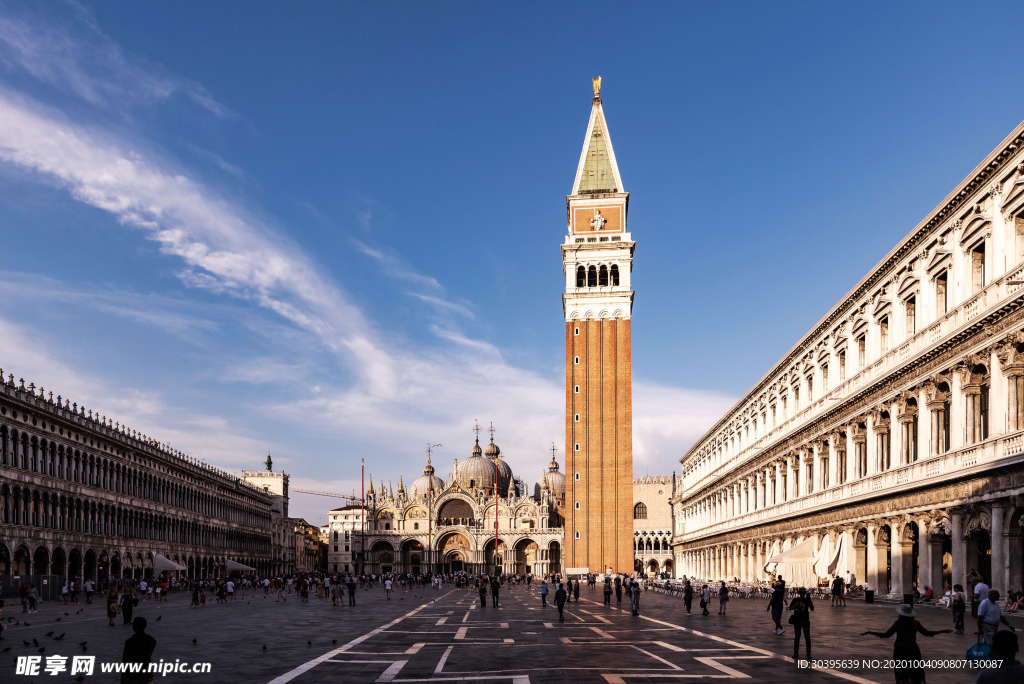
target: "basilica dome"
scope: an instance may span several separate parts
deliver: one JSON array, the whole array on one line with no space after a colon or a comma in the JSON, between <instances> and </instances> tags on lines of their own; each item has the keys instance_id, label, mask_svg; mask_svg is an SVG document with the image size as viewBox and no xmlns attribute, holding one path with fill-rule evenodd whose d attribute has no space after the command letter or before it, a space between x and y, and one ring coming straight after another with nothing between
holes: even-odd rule
<instances>
[{"instance_id":1,"label":"basilica dome","mask_svg":"<svg viewBox=\"0 0 1024 684\"><path fill-rule=\"evenodd\" d=\"M495 468L494 463L482 456L482 451L477 440L470 457L457 464L457 481L462 488L472 491L478 489L490 490L494 487L495 475Z\"/></svg>"},{"instance_id":2,"label":"basilica dome","mask_svg":"<svg viewBox=\"0 0 1024 684\"><path fill-rule=\"evenodd\" d=\"M557 499L564 499L566 488L565 475L559 471L559 466L557 461L553 455L552 459L548 466L548 470L537 484L542 489L546 487Z\"/></svg>"},{"instance_id":3,"label":"basilica dome","mask_svg":"<svg viewBox=\"0 0 1024 684\"><path fill-rule=\"evenodd\" d=\"M434 474L434 469L428 456L428 462L424 470L424 474L415 480L412 484L410 490L411 499L426 498L432 482L434 498L443 489L444 485L443 481Z\"/></svg>"},{"instance_id":4,"label":"basilica dome","mask_svg":"<svg viewBox=\"0 0 1024 684\"><path fill-rule=\"evenodd\" d=\"M505 495L509 487L513 480L513 474L510 466L500 457L501 453L500 448L494 443L492 435L491 442L483 449L484 456L497 466L498 478L498 491L499 495Z\"/></svg>"}]
</instances>

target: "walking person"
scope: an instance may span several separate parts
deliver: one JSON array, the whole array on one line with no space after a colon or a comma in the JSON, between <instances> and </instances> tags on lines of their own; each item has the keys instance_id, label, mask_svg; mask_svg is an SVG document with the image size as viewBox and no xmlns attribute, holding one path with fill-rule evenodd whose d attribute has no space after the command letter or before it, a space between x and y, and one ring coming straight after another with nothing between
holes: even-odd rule
<instances>
[{"instance_id":1,"label":"walking person","mask_svg":"<svg viewBox=\"0 0 1024 684\"><path fill-rule=\"evenodd\" d=\"M614 585L617 605L621 605L622 596L623 592L623 586L622 579L617 576L614 580Z\"/></svg>"},{"instance_id":2,"label":"walking person","mask_svg":"<svg viewBox=\"0 0 1024 684\"><path fill-rule=\"evenodd\" d=\"M639 609L641 590L639 582L634 581L629 584L631 607L632 615L639 616Z\"/></svg>"},{"instance_id":3,"label":"walking person","mask_svg":"<svg viewBox=\"0 0 1024 684\"><path fill-rule=\"evenodd\" d=\"M393 585L392 580L389 578L384 581L384 585L386 597L387 600L390 600L390 596L392 589Z\"/></svg>"},{"instance_id":4,"label":"walking person","mask_svg":"<svg viewBox=\"0 0 1024 684\"><path fill-rule=\"evenodd\" d=\"M693 596L693 588L689 579L687 580L684 587L683 594L684 603L687 616L691 616L691 611Z\"/></svg>"},{"instance_id":5,"label":"walking person","mask_svg":"<svg viewBox=\"0 0 1024 684\"><path fill-rule=\"evenodd\" d=\"M702 616L706 616L710 615L708 608L711 598L711 594L710 589L707 584L703 584L701 591L701 595L700 606L702 610Z\"/></svg>"},{"instance_id":6,"label":"walking person","mask_svg":"<svg viewBox=\"0 0 1024 684\"><path fill-rule=\"evenodd\" d=\"M120 597L120 608L123 618L123 625L127 626L132 624L132 616L134 607L135 597L130 585L126 585Z\"/></svg>"},{"instance_id":7,"label":"walking person","mask_svg":"<svg viewBox=\"0 0 1024 684\"><path fill-rule=\"evenodd\" d=\"M833 580L831 585L832 603L833 607L846 605L844 595L844 581L840 576L836 575Z\"/></svg>"},{"instance_id":8,"label":"walking person","mask_svg":"<svg viewBox=\"0 0 1024 684\"><path fill-rule=\"evenodd\" d=\"M556 584L556 589L554 597L554 601L559 614L559 621L564 622L564 607L568 597L568 595L562 584Z\"/></svg>"},{"instance_id":9,"label":"walking person","mask_svg":"<svg viewBox=\"0 0 1024 684\"><path fill-rule=\"evenodd\" d=\"M498 578L494 578L491 583L491 588L490 586L492 601L492 606L496 608L500 607L499 602L499 598L500 584Z\"/></svg>"},{"instance_id":10,"label":"walking person","mask_svg":"<svg viewBox=\"0 0 1024 684\"><path fill-rule=\"evenodd\" d=\"M871 635L886 639L895 633L896 637L893 650L894 673L897 684L925 684L925 669L919 666L922 658L916 639L918 633L930 638L938 634L949 633L954 630L948 629L933 631L927 630L916 618L912 605L903 604L899 606L897 619L886 632L864 631L861 636Z\"/></svg>"},{"instance_id":11,"label":"walking person","mask_svg":"<svg viewBox=\"0 0 1024 684\"><path fill-rule=\"evenodd\" d=\"M547 603L547 599L549 588L546 579L542 579L540 587L540 594L542 601L542 607L546 607Z\"/></svg>"},{"instance_id":12,"label":"walking person","mask_svg":"<svg viewBox=\"0 0 1024 684\"><path fill-rule=\"evenodd\" d=\"M806 659L811 660L810 617L810 612L814 610L813 602L807 594L806 588L800 587L798 591L798 597L792 600L789 607L792 612L789 621L794 627L794 640L793 659L798 660L801 632L804 636L806 649Z\"/></svg>"},{"instance_id":13,"label":"walking person","mask_svg":"<svg viewBox=\"0 0 1024 684\"><path fill-rule=\"evenodd\" d=\"M729 590L724 581L721 581L719 592L719 602L720 604L719 615L726 615L726 609L729 598Z\"/></svg>"},{"instance_id":14,"label":"walking person","mask_svg":"<svg viewBox=\"0 0 1024 684\"><path fill-rule=\"evenodd\" d=\"M38 594L33 582L29 583L27 596L28 602L28 613L36 613L37 611Z\"/></svg>"},{"instance_id":15,"label":"walking person","mask_svg":"<svg viewBox=\"0 0 1024 684\"><path fill-rule=\"evenodd\" d=\"M960 635L964 634L965 617L966 607L966 595L961 584L954 585L950 601L950 606L952 611L954 628L955 633Z\"/></svg>"},{"instance_id":16,"label":"walking person","mask_svg":"<svg viewBox=\"0 0 1024 684\"><path fill-rule=\"evenodd\" d=\"M487 584L486 581L479 581L479 596L481 608L485 608L486 606Z\"/></svg>"},{"instance_id":17,"label":"walking person","mask_svg":"<svg viewBox=\"0 0 1024 684\"><path fill-rule=\"evenodd\" d=\"M771 617L775 624L775 628L773 629L773 633L779 635L784 634L784 628L781 623L781 618L784 607L786 603L782 585L776 584L770 597L767 610L771 612Z\"/></svg>"},{"instance_id":18,"label":"walking person","mask_svg":"<svg viewBox=\"0 0 1024 684\"><path fill-rule=\"evenodd\" d=\"M114 620L119 610L119 597L115 587L111 586L106 596L107 614L109 626L115 626Z\"/></svg>"},{"instance_id":19,"label":"walking person","mask_svg":"<svg viewBox=\"0 0 1024 684\"><path fill-rule=\"evenodd\" d=\"M977 612L977 634L981 635L981 642L992 646L994 636L1001 622L1007 626L1011 632L1016 632L1015 628L1002 613L997 603L1000 595L996 589L990 589L987 593L987 597L979 604Z\"/></svg>"},{"instance_id":20,"label":"walking person","mask_svg":"<svg viewBox=\"0 0 1024 684\"><path fill-rule=\"evenodd\" d=\"M578 603L579 602L580 586L580 581L578 578L573 585L573 591L574 601Z\"/></svg>"},{"instance_id":21,"label":"walking person","mask_svg":"<svg viewBox=\"0 0 1024 684\"><path fill-rule=\"evenodd\" d=\"M612 590L611 581L609 577L605 577L604 584L604 604L610 606L611 604L611 598Z\"/></svg>"}]
</instances>

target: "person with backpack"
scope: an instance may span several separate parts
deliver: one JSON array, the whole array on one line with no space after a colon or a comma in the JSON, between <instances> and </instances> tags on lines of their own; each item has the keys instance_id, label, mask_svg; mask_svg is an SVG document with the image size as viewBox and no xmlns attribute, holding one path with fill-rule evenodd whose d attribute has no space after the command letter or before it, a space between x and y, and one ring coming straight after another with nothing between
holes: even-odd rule
<instances>
[{"instance_id":1,"label":"person with backpack","mask_svg":"<svg viewBox=\"0 0 1024 684\"><path fill-rule=\"evenodd\" d=\"M788 622L794 626L794 646L793 659L798 660L801 632L804 636L807 660L811 660L810 617L810 612L814 610L813 602L808 595L806 588L800 587L798 591L798 597L792 600L789 607L792 612Z\"/></svg>"},{"instance_id":2,"label":"person with backpack","mask_svg":"<svg viewBox=\"0 0 1024 684\"><path fill-rule=\"evenodd\" d=\"M687 580L684 587L683 594L683 598L687 616L691 616L691 609L693 597L693 588L689 579Z\"/></svg>"},{"instance_id":3,"label":"person with backpack","mask_svg":"<svg viewBox=\"0 0 1024 684\"><path fill-rule=\"evenodd\" d=\"M711 598L711 594L710 589L707 584L703 584L701 591L700 607L702 608L702 615L706 616L710 615L708 608Z\"/></svg>"},{"instance_id":4,"label":"person with backpack","mask_svg":"<svg viewBox=\"0 0 1024 684\"><path fill-rule=\"evenodd\" d=\"M606 576L604 580L604 604L610 606L611 602L612 586L610 577Z\"/></svg>"}]
</instances>

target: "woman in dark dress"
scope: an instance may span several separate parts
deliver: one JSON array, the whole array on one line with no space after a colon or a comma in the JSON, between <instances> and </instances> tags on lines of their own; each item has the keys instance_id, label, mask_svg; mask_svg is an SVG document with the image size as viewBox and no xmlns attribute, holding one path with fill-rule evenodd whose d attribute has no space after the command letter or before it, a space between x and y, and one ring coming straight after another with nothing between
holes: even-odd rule
<instances>
[{"instance_id":1,"label":"woman in dark dress","mask_svg":"<svg viewBox=\"0 0 1024 684\"><path fill-rule=\"evenodd\" d=\"M119 606L119 598L118 593L115 587L111 586L106 597L107 609L107 614L109 626L115 626L114 620L117 614Z\"/></svg>"},{"instance_id":2,"label":"woman in dark dress","mask_svg":"<svg viewBox=\"0 0 1024 684\"><path fill-rule=\"evenodd\" d=\"M120 606L124 625L131 625L135 599L134 594L130 586L126 586L122 592Z\"/></svg>"},{"instance_id":3,"label":"woman in dark dress","mask_svg":"<svg viewBox=\"0 0 1024 684\"><path fill-rule=\"evenodd\" d=\"M897 666L894 670L895 679L898 684L925 684L925 672L923 668L917 667L898 667L902 661L921 661L921 653L915 637L919 633L930 638L938 634L947 633L954 631L949 629L930 631L923 627L917 620L910 604L904 604L899 607L897 619L886 632L865 631L862 635L872 635L882 638L887 638L895 634L896 638L894 645L893 656Z\"/></svg>"}]
</instances>

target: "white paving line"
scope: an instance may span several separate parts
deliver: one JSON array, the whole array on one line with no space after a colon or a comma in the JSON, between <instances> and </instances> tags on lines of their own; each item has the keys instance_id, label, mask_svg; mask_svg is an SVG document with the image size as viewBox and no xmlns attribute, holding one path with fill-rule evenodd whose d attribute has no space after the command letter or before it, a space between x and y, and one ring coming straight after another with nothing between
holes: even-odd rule
<instances>
[{"instance_id":1,"label":"white paving line","mask_svg":"<svg viewBox=\"0 0 1024 684\"><path fill-rule=\"evenodd\" d=\"M746 674L722 664L720 660L756 659L759 656L722 656L720 657L695 657L696 660L712 667L730 676L738 678L751 678Z\"/></svg>"},{"instance_id":2,"label":"white paving line","mask_svg":"<svg viewBox=\"0 0 1024 684\"><path fill-rule=\"evenodd\" d=\"M392 682L404 666L409 661L405 660L406 661L396 661L381 674L374 682Z\"/></svg>"},{"instance_id":3,"label":"white paving line","mask_svg":"<svg viewBox=\"0 0 1024 684\"><path fill-rule=\"evenodd\" d=\"M605 639L615 639L611 635L596 627L590 627L590 629L600 636Z\"/></svg>"},{"instance_id":4,"label":"white paving line","mask_svg":"<svg viewBox=\"0 0 1024 684\"><path fill-rule=\"evenodd\" d=\"M466 634L469 628L464 626L460 627L453 638L459 640L465 639Z\"/></svg>"},{"instance_id":5,"label":"white paving line","mask_svg":"<svg viewBox=\"0 0 1024 684\"><path fill-rule=\"evenodd\" d=\"M438 674L442 673L443 668L450 654L454 648L454 645L450 645L445 651L435 668L434 673Z\"/></svg>"},{"instance_id":6,"label":"white paving line","mask_svg":"<svg viewBox=\"0 0 1024 684\"><path fill-rule=\"evenodd\" d=\"M677 670L682 670L682 668L668 660L660 657L636 645L632 645L632 648L668 666L672 669Z\"/></svg>"},{"instance_id":7,"label":"white paving line","mask_svg":"<svg viewBox=\"0 0 1024 684\"><path fill-rule=\"evenodd\" d=\"M418 612L447 595L445 594L412 610L408 613L363 635L352 640L344 645L305 663L269 681L268 684L286 684L320 664L381 633L405 619L414 615Z\"/></svg>"},{"instance_id":8,"label":"white paving line","mask_svg":"<svg viewBox=\"0 0 1024 684\"><path fill-rule=\"evenodd\" d=\"M727 639L713 634L705 633L644 615L639 618L673 628L677 630L687 632L733 646L774 659L781 660L791 664L791 659L779 654L763 649ZM814 672L822 672L860 684L878 684L878 682L845 672L827 668L816 668ZM612 684L612 680L607 680Z\"/></svg>"},{"instance_id":9,"label":"white paving line","mask_svg":"<svg viewBox=\"0 0 1024 684\"><path fill-rule=\"evenodd\" d=\"M443 618L438 619L434 626L439 626L444 625L447 620L447 617L443 617Z\"/></svg>"}]
</instances>

